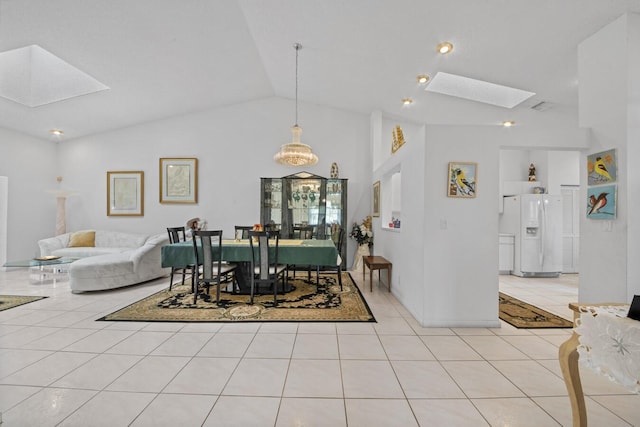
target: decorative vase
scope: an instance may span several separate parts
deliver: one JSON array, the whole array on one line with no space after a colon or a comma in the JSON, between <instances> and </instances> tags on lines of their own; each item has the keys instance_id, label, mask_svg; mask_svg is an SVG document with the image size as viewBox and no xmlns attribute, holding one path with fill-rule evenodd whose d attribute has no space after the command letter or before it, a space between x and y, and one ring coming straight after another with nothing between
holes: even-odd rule
<instances>
[{"instance_id":1,"label":"decorative vase","mask_svg":"<svg viewBox=\"0 0 640 427\"><path fill-rule=\"evenodd\" d=\"M352 271L357 271L361 269L362 267L363 262L362 257L365 256L370 256L370 249L368 244L362 244L358 246L354 257L354 261Z\"/></svg>"},{"instance_id":2,"label":"decorative vase","mask_svg":"<svg viewBox=\"0 0 640 427\"><path fill-rule=\"evenodd\" d=\"M330 173L330 177L333 179L337 179L339 176L339 171L338 166L336 162L333 162L331 166Z\"/></svg>"}]
</instances>

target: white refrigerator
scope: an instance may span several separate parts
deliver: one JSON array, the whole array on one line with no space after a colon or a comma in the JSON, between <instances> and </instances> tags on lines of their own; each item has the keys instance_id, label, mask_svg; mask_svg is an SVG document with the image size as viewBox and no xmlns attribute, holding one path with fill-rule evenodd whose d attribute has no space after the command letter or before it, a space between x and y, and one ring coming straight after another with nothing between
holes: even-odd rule
<instances>
[{"instance_id":1,"label":"white refrigerator","mask_svg":"<svg viewBox=\"0 0 640 427\"><path fill-rule=\"evenodd\" d=\"M525 194L504 198L504 210L500 220L500 232L515 235L514 260L514 267L512 274L522 277L556 277L561 273L563 265L562 258L562 199L561 195L533 194Z\"/></svg>"}]
</instances>

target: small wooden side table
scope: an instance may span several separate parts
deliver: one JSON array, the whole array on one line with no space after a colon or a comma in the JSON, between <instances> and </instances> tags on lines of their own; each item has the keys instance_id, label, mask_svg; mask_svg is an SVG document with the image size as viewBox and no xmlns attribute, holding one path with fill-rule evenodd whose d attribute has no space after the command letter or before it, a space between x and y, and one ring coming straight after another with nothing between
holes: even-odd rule
<instances>
[{"instance_id":1,"label":"small wooden side table","mask_svg":"<svg viewBox=\"0 0 640 427\"><path fill-rule=\"evenodd\" d=\"M391 288L392 267L392 263L383 257L381 256L363 256L363 280L366 284L365 272L365 268L368 267L370 274L370 291L372 291L372 275L374 270L378 270L379 280L380 282L380 270L385 269L387 270L388 288L389 293Z\"/></svg>"}]
</instances>

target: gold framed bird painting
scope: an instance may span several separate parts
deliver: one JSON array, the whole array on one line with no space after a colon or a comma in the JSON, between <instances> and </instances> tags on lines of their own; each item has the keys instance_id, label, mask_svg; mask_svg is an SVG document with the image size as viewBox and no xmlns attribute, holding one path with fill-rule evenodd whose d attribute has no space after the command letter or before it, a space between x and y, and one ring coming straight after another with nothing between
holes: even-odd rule
<instances>
[{"instance_id":1,"label":"gold framed bird painting","mask_svg":"<svg viewBox=\"0 0 640 427\"><path fill-rule=\"evenodd\" d=\"M449 165L447 197L468 198L472 198L476 197L477 185L477 163L469 162L450 162Z\"/></svg>"},{"instance_id":2,"label":"gold framed bird painting","mask_svg":"<svg viewBox=\"0 0 640 427\"><path fill-rule=\"evenodd\" d=\"M616 185L607 185L587 189L587 219L616 219L616 200L617 196L616 191Z\"/></svg>"},{"instance_id":3,"label":"gold framed bird painting","mask_svg":"<svg viewBox=\"0 0 640 427\"><path fill-rule=\"evenodd\" d=\"M615 149L614 149L592 154L587 156L588 185L598 185L616 182L617 168L617 162Z\"/></svg>"}]
</instances>

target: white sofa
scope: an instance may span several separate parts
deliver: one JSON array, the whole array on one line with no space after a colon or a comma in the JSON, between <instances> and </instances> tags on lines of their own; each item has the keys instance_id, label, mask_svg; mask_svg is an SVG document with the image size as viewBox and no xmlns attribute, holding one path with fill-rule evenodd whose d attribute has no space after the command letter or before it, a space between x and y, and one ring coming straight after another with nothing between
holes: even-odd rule
<instances>
[{"instance_id":1,"label":"white sofa","mask_svg":"<svg viewBox=\"0 0 640 427\"><path fill-rule=\"evenodd\" d=\"M166 233L151 236L111 231L95 230L95 236L94 247L69 247L70 238L73 233L68 233L39 241L40 255L45 257L49 255L80 258L69 265L69 276L71 291L76 293L117 288L131 285L147 281L167 275L171 269L161 267L161 247L169 243L168 237Z\"/></svg>"}]
</instances>

